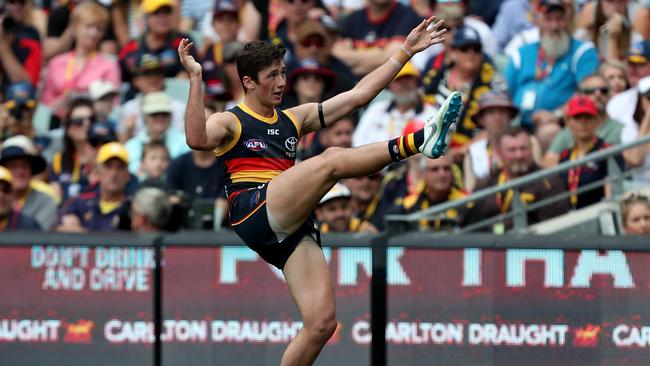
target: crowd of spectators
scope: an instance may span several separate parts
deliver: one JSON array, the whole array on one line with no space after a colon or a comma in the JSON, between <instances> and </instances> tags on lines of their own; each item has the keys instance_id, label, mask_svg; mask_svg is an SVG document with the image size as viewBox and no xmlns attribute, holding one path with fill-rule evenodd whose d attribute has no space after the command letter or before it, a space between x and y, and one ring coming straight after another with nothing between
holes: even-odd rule
<instances>
[{"instance_id":1,"label":"crowd of spectators","mask_svg":"<svg viewBox=\"0 0 650 366\"><path fill-rule=\"evenodd\" d=\"M194 41L193 55L203 66L206 115L225 110L243 101L243 91L235 63L237 53L246 41L261 39L284 44L288 50L285 61L287 82L281 108L321 101L353 87L360 78L383 63L399 47L410 30L431 14L443 19L448 32L445 41L426 50L407 63L381 95L366 108L340 120L327 129L301 137L297 159L306 160L330 147L352 147L393 138L420 129L452 91L463 91L464 112L449 137L449 153L436 161L415 157L370 176L341 181L321 201L314 213L324 232L377 232L385 229L384 215L411 213L469 196L473 193L650 134L650 0L96 0L6 0L0 10L0 228L74 232L126 230L145 231L228 228L227 205L219 161L212 152L192 151L185 142L184 123L187 77L176 52L183 37ZM581 166L522 187L517 198L511 190L445 212L437 218L418 222L421 230L450 230L511 211L515 198L527 205L567 190L572 196L528 213L530 225L612 197L607 185L577 193L578 188L608 177L610 168L605 161ZM650 207L646 196L631 194L620 203L624 227L630 233L650 232ZM625 151L616 161L622 169L634 169L633 186L650 185L650 148L642 145ZM496 233L513 227L509 218L488 228Z\"/></svg>"}]
</instances>

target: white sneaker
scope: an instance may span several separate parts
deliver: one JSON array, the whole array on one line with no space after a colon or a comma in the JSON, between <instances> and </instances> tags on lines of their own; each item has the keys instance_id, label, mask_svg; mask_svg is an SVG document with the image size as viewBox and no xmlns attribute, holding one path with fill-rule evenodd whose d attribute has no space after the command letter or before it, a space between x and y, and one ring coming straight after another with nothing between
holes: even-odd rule
<instances>
[{"instance_id":1,"label":"white sneaker","mask_svg":"<svg viewBox=\"0 0 650 366\"><path fill-rule=\"evenodd\" d=\"M453 91L447 98L440 108L437 114L428 120L424 128L425 139L422 145L418 147L419 151L429 158L438 158L445 153L447 146L446 140L449 128L452 124L457 123L461 115L463 107L462 97L462 93L458 91Z\"/></svg>"}]
</instances>

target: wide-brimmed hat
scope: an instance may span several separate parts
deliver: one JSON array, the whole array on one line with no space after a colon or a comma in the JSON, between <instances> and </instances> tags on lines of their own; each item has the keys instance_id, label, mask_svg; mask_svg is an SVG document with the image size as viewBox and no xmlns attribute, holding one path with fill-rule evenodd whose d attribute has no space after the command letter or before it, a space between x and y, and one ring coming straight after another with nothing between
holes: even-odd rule
<instances>
[{"instance_id":1,"label":"wide-brimmed hat","mask_svg":"<svg viewBox=\"0 0 650 366\"><path fill-rule=\"evenodd\" d=\"M316 60L312 59L304 59L298 63L297 67L293 68L289 75L287 83L289 91L293 91L293 87L295 84L296 80L300 75L309 74L315 74L321 76L325 80L326 86L325 90L328 90L334 83L336 79L336 74L331 70L319 64Z\"/></svg>"},{"instance_id":2,"label":"wide-brimmed hat","mask_svg":"<svg viewBox=\"0 0 650 366\"><path fill-rule=\"evenodd\" d=\"M19 135L21 136L15 136L8 139L3 143L0 152L0 165L5 166L9 161L17 159L27 159L30 163L33 176L46 170L47 164L44 158L38 154L32 140L25 136Z\"/></svg>"},{"instance_id":3,"label":"wide-brimmed hat","mask_svg":"<svg viewBox=\"0 0 650 366\"><path fill-rule=\"evenodd\" d=\"M476 113L471 117L472 121L480 125L479 118L484 111L491 108L503 108L508 109L511 114L511 118L514 118L519 112L518 107L512 103L509 97L506 93L495 91L488 91L482 95L479 99L478 104L478 109Z\"/></svg>"}]
</instances>

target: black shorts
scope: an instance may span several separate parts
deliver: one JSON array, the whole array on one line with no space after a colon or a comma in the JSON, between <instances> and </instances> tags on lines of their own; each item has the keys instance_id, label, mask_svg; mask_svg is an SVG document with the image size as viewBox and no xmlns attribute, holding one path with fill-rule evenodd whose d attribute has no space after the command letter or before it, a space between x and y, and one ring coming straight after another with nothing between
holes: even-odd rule
<instances>
[{"instance_id":1,"label":"black shorts","mask_svg":"<svg viewBox=\"0 0 650 366\"><path fill-rule=\"evenodd\" d=\"M252 189L242 191L235 196L230 205L230 222L236 233L246 244L250 248L259 254L264 260L282 270L289 257L304 237L309 235L320 245L316 229L312 221L308 220L300 226L298 230L281 241L270 226L267 213L266 201L267 183Z\"/></svg>"}]
</instances>

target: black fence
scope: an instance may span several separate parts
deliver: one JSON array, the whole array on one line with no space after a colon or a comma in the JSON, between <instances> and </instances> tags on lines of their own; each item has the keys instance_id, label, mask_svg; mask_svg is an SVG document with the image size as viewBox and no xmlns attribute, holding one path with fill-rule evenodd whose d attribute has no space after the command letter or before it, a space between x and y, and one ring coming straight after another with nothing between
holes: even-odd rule
<instances>
[{"instance_id":1,"label":"black fence","mask_svg":"<svg viewBox=\"0 0 650 366\"><path fill-rule=\"evenodd\" d=\"M544 365L552 362L564 365L604 364L647 365L650 346L650 239L641 237L589 237L464 235L435 237L420 233L395 236L324 235L323 242L336 287L339 327L317 361L317 365ZM9 233L0 234L0 359L1 365L66 364L120 365L278 364L283 350L301 327L300 318L285 287L281 274L266 264L231 233L188 232L168 235Z\"/></svg>"}]
</instances>

